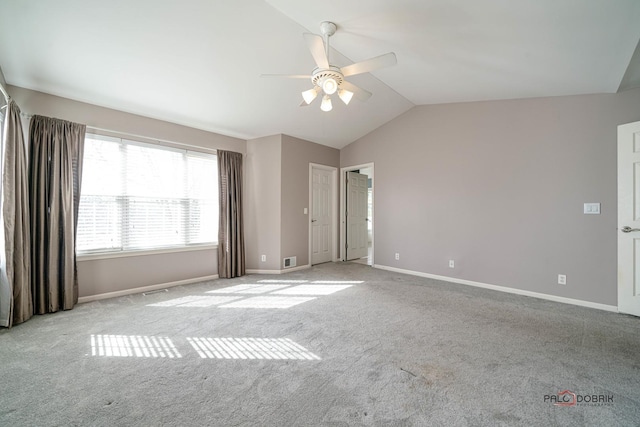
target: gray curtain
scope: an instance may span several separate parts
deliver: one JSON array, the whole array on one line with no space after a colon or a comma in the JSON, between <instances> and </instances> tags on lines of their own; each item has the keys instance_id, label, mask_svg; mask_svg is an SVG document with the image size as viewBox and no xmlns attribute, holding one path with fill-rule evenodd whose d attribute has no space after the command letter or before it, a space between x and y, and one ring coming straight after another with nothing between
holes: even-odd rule
<instances>
[{"instance_id":1,"label":"gray curtain","mask_svg":"<svg viewBox=\"0 0 640 427\"><path fill-rule=\"evenodd\" d=\"M30 254L29 205L27 177L27 165L23 132L19 106L11 99L8 106L5 129L2 183L2 214L4 229L4 260L7 282L12 290L10 306L8 327L25 321L33 316L33 305L30 278L31 258Z\"/></svg>"},{"instance_id":2,"label":"gray curtain","mask_svg":"<svg viewBox=\"0 0 640 427\"><path fill-rule=\"evenodd\" d=\"M217 152L219 179L219 206L218 273L220 278L231 278L245 275L245 260L242 191L243 174L242 167L242 154L219 150Z\"/></svg>"},{"instance_id":3,"label":"gray curtain","mask_svg":"<svg viewBox=\"0 0 640 427\"><path fill-rule=\"evenodd\" d=\"M82 161L86 126L58 119L35 115L31 120L29 136L30 157L29 174L29 182L31 225L32 283L35 313L40 314L62 310L72 309L78 300L78 290L75 248L76 240L77 220L82 172Z\"/></svg>"}]
</instances>

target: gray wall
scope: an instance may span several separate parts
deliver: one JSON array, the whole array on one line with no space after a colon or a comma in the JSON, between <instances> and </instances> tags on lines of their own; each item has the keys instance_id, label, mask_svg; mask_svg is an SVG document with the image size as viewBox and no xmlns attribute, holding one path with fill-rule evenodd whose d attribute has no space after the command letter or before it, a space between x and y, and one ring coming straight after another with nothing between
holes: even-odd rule
<instances>
[{"instance_id":1,"label":"gray wall","mask_svg":"<svg viewBox=\"0 0 640 427\"><path fill-rule=\"evenodd\" d=\"M245 174L245 244L246 268L254 270L280 270L280 247L281 238L280 233L281 193L280 189L281 175L281 135L276 135L247 141L247 150ZM261 261L260 255L266 255L266 262Z\"/></svg>"},{"instance_id":2,"label":"gray wall","mask_svg":"<svg viewBox=\"0 0 640 427\"><path fill-rule=\"evenodd\" d=\"M25 114L37 114L69 120L85 124L90 127L107 129L113 131L176 142L212 149L222 149L246 153L246 141L140 116L109 109L8 85L8 90ZM80 297L130 289L145 286L197 278L217 274L217 249L205 249L196 251L167 253L119 258L110 258L91 260L78 260L79 293Z\"/></svg>"},{"instance_id":3,"label":"gray wall","mask_svg":"<svg viewBox=\"0 0 640 427\"><path fill-rule=\"evenodd\" d=\"M100 128L140 136L187 144L207 148L227 150L246 153L246 144L244 140L171 123L146 117L97 106L26 89L8 85L8 91L17 102L23 112L27 114L38 114L78 122L94 128Z\"/></svg>"},{"instance_id":4,"label":"gray wall","mask_svg":"<svg viewBox=\"0 0 640 427\"><path fill-rule=\"evenodd\" d=\"M217 250L211 250L177 252L146 255L139 255L105 259L89 260L78 261L79 289L81 297L131 289L142 287L198 278L217 274Z\"/></svg>"},{"instance_id":5,"label":"gray wall","mask_svg":"<svg viewBox=\"0 0 640 427\"><path fill-rule=\"evenodd\" d=\"M246 205L245 216L247 269L277 271L283 270L282 257L297 256L297 266L307 265L309 245L308 232L309 216L303 213L304 208L309 206L309 163L315 163L339 167L339 150L285 135L276 135L247 141L247 148L245 182ZM264 254L268 261L262 262L260 256Z\"/></svg>"},{"instance_id":6,"label":"gray wall","mask_svg":"<svg viewBox=\"0 0 640 427\"><path fill-rule=\"evenodd\" d=\"M371 162L375 162L375 264L617 306L617 272L616 250L617 228L616 151L617 125L640 120L640 90L632 90L624 93L426 106L416 107L368 135L341 150L341 167ZM583 215L584 202L601 202L602 215ZM557 274L566 274L568 283L564 286L557 284ZM448 259L455 259L456 268L448 268ZM394 252L400 252L400 260L394 260Z\"/></svg>"},{"instance_id":7,"label":"gray wall","mask_svg":"<svg viewBox=\"0 0 640 427\"><path fill-rule=\"evenodd\" d=\"M297 266L309 265L309 215L304 214L304 208L309 208L309 164L314 163L339 168L340 158L339 150L282 134L282 183L281 188L282 198L281 221L281 257L297 256ZM337 206L338 197L336 193L333 206Z\"/></svg>"}]
</instances>

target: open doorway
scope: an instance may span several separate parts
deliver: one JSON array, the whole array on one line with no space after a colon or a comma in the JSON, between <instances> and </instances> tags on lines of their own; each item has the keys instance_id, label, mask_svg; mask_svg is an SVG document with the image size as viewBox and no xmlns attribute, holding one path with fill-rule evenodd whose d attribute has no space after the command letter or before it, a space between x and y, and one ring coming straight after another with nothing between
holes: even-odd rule
<instances>
[{"instance_id":1,"label":"open doorway","mask_svg":"<svg viewBox=\"0 0 640 427\"><path fill-rule=\"evenodd\" d=\"M341 168L341 218L340 259L370 265L374 265L374 163Z\"/></svg>"}]
</instances>

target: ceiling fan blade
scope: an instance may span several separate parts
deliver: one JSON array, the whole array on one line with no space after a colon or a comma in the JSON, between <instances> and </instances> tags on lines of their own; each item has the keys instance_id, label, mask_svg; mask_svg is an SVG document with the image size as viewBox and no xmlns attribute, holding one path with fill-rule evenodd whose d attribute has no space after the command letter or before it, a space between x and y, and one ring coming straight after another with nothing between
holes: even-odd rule
<instances>
[{"instance_id":1,"label":"ceiling fan blade","mask_svg":"<svg viewBox=\"0 0 640 427\"><path fill-rule=\"evenodd\" d=\"M325 46L322 37L318 35L310 33L304 33L304 37L307 43L307 45L313 57L315 62L319 68L329 68L329 64L327 56L325 52Z\"/></svg>"},{"instance_id":2,"label":"ceiling fan blade","mask_svg":"<svg viewBox=\"0 0 640 427\"><path fill-rule=\"evenodd\" d=\"M283 74L261 74L260 77L264 77L269 78L273 77L284 78L305 79L311 79L312 75L303 75Z\"/></svg>"},{"instance_id":3,"label":"ceiling fan blade","mask_svg":"<svg viewBox=\"0 0 640 427\"><path fill-rule=\"evenodd\" d=\"M306 101L303 100L299 106L300 107L306 107L310 105L311 104L307 104Z\"/></svg>"},{"instance_id":4,"label":"ceiling fan blade","mask_svg":"<svg viewBox=\"0 0 640 427\"><path fill-rule=\"evenodd\" d=\"M372 96L372 93L365 90L345 80L340 84L340 88L352 92L356 98L362 101L365 101Z\"/></svg>"},{"instance_id":5,"label":"ceiling fan blade","mask_svg":"<svg viewBox=\"0 0 640 427\"><path fill-rule=\"evenodd\" d=\"M397 61L395 53L391 52L386 54L382 55L363 61L340 68L342 73L345 77L372 71L397 64Z\"/></svg>"}]
</instances>

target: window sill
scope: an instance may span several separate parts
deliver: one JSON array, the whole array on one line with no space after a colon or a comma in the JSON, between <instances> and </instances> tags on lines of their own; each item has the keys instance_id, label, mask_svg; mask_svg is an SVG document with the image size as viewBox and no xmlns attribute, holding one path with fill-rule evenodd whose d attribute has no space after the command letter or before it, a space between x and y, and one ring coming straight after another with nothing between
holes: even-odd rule
<instances>
[{"instance_id":1,"label":"window sill","mask_svg":"<svg viewBox=\"0 0 640 427\"><path fill-rule=\"evenodd\" d=\"M85 254L77 255L77 262L116 258L122 258L151 255L199 251L217 249L219 245L207 245L173 248L168 248L149 250L130 251L108 252L89 254Z\"/></svg>"}]
</instances>

